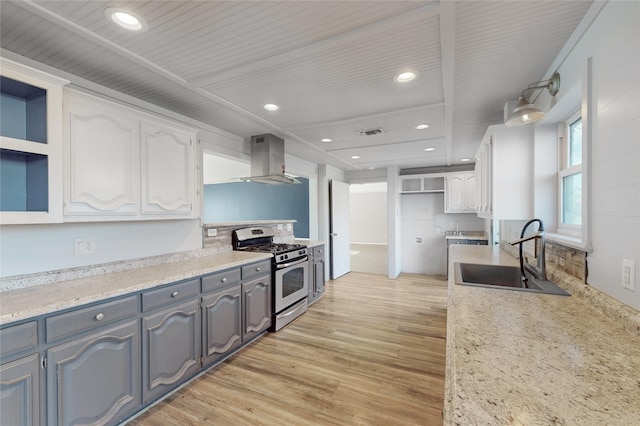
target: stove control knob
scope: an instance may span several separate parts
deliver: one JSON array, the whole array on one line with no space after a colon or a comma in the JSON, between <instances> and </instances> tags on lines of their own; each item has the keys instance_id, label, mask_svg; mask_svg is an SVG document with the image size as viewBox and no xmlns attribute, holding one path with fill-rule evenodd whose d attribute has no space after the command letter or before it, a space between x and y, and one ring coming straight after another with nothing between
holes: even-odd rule
<instances>
[{"instance_id":1,"label":"stove control knob","mask_svg":"<svg viewBox=\"0 0 640 426\"><path fill-rule=\"evenodd\" d=\"M288 259L288 255L284 255L284 259Z\"/></svg>"}]
</instances>

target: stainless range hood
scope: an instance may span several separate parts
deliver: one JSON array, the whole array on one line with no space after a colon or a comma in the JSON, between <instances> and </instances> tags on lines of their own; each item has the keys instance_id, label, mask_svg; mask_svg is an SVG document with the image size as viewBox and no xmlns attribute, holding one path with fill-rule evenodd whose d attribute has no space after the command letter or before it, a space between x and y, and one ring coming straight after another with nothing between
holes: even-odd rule
<instances>
[{"instance_id":1,"label":"stainless range hood","mask_svg":"<svg viewBox=\"0 0 640 426\"><path fill-rule=\"evenodd\" d=\"M285 174L284 151L284 140L272 134L264 134L251 137L251 177L241 178L241 180L269 184L297 184L301 182L291 176Z\"/></svg>"}]
</instances>

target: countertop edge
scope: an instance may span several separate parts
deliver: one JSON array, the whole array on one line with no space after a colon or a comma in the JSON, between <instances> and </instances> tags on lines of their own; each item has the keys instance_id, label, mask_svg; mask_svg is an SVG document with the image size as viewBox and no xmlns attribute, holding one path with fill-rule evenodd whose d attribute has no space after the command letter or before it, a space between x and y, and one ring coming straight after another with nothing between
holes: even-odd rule
<instances>
[{"instance_id":1,"label":"countertop edge","mask_svg":"<svg viewBox=\"0 0 640 426\"><path fill-rule=\"evenodd\" d=\"M231 251L180 261L137 268L116 272L41 285L4 291L0 294L2 298L0 305L0 325L3 326L32 319L60 311L110 299L168 284L236 267L257 261L270 259L272 254ZM42 304L34 305L33 300L44 300Z\"/></svg>"}]
</instances>

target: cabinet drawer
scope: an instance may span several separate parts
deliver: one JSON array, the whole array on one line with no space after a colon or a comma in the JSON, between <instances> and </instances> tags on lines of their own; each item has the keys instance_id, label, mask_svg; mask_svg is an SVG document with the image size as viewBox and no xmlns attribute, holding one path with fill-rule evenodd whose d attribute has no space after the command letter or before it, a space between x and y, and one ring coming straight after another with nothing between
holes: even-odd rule
<instances>
[{"instance_id":1,"label":"cabinet drawer","mask_svg":"<svg viewBox=\"0 0 640 426\"><path fill-rule=\"evenodd\" d=\"M242 279L244 280L265 274L269 274L271 271L271 260L266 261L245 266L242 267Z\"/></svg>"},{"instance_id":2,"label":"cabinet drawer","mask_svg":"<svg viewBox=\"0 0 640 426\"><path fill-rule=\"evenodd\" d=\"M313 257L324 257L325 253L324 245L320 246L318 246L311 248Z\"/></svg>"},{"instance_id":3,"label":"cabinet drawer","mask_svg":"<svg viewBox=\"0 0 640 426\"><path fill-rule=\"evenodd\" d=\"M46 319L46 340L49 342L81 332L86 332L90 330L137 314L138 308L136 295L76 310L63 314L53 316Z\"/></svg>"},{"instance_id":4,"label":"cabinet drawer","mask_svg":"<svg viewBox=\"0 0 640 426\"><path fill-rule=\"evenodd\" d=\"M487 240L467 239L452 239L448 240L448 245L456 245L454 244L463 245L488 245L488 241Z\"/></svg>"},{"instance_id":5,"label":"cabinet drawer","mask_svg":"<svg viewBox=\"0 0 640 426\"><path fill-rule=\"evenodd\" d=\"M207 275L202 277L202 292L205 293L214 290L219 289L232 284L239 283L241 279L241 270L238 268Z\"/></svg>"},{"instance_id":6,"label":"cabinet drawer","mask_svg":"<svg viewBox=\"0 0 640 426\"><path fill-rule=\"evenodd\" d=\"M33 321L0 330L0 346L2 357L6 357L10 355L18 352L36 347L38 342L37 329L37 321Z\"/></svg>"},{"instance_id":7,"label":"cabinet drawer","mask_svg":"<svg viewBox=\"0 0 640 426\"><path fill-rule=\"evenodd\" d=\"M197 278L157 289L142 294L142 308L145 312L172 302L174 302L188 298L197 296L199 293L200 280Z\"/></svg>"}]
</instances>

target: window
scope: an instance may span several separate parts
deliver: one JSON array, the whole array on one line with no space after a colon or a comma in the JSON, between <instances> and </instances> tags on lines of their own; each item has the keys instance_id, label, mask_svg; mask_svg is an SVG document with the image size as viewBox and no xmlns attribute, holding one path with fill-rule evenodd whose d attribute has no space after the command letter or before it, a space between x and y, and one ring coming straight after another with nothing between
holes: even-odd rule
<instances>
[{"instance_id":1,"label":"window","mask_svg":"<svg viewBox=\"0 0 640 426\"><path fill-rule=\"evenodd\" d=\"M559 212L558 223L558 233L579 238L582 234L583 212L583 195L586 190L583 186L583 133L582 118L578 110L559 125L559 154L560 161L558 175Z\"/></svg>"}]
</instances>

